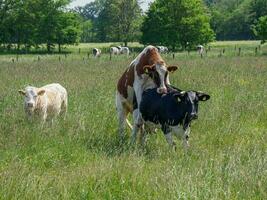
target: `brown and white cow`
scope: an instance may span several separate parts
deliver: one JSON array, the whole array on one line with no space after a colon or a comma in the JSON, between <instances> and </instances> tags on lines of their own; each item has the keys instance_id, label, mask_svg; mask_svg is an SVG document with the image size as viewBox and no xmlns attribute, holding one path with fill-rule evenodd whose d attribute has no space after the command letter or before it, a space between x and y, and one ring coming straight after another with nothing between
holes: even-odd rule
<instances>
[{"instance_id":1,"label":"brown and white cow","mask_svg":"<svg viewBox=\"0 0 267 200\"><path fill-rule=\"evenodd\" d=\"M131 126L127 119L127 115L132 112L134 121L132 136L132 142L136 141L136 136L139 129L143 125L143 121L139 109L136 109L133 112L133 104L134 98L136 98L137 106L139 108L143 91L150 88L157 88L158 93L167 93L167 87L165 86L170 84L169 77L169 72L173 72L177 70L177 66L168 66L165 62L161 57L156 47L152 46L147 46L132 62L120 78L117 85L116 100L116 105L118 114L119 122L119 131L120 137L124 136L125 123L126 121L131 128Z\"/></svg>"}]
</instances>

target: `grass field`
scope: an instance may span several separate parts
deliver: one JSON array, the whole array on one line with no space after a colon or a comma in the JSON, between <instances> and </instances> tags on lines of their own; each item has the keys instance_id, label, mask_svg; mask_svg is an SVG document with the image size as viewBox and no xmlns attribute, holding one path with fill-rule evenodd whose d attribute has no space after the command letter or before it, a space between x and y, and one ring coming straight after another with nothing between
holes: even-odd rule
<instances>
[{"instance_id":1,"label":"grass field","mask_svg":"<svg viewBox=\"0 0 267 200\"><path fill-rule=\"evenodd\" d=\"M99 59L87 58L84 50L80 55L76 52L65 57L61 55L41 55L39 62L37 55L22 55L17 62L13 54L0 56L0 199L128 199L133 200L152 199L267 199L267 66L266 45L255 57L254 50L258 43L242 42L242 48L247 50L237 57L232 44L222 43L211 44L216 51L201 58L194 52L176 53L174 60L170 54L164 56L168 64L175 64L180 66L179 70L171 75L171 82L179 88L205 91L211 95L210 101L201 103L199 111L199 119L192 124L190 140L191 148L187 153L178 140L176 153L171 150L160 131L154 135L149 135L146 148L133 147L126 143L119 145L117 134L117 119L115 107L115 90L117 80L133 58L133 54L128 58L121 56L109 60L109 55L104 55ZM23 98L17 91L29 84L39 86L57 81L67 88L69 95L69 112L65 121L59 119L52 127L48 125L44 129L26 120L23 108ZM223 56L217 57L221 46L232 51L226 51ZM90 48L84 44L83 49Z\"/></svg>"}]
</instances>

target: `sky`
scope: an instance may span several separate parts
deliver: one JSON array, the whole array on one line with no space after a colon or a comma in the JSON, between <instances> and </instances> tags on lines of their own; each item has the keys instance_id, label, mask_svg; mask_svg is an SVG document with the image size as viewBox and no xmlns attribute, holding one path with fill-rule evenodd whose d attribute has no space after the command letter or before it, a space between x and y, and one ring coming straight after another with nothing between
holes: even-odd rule
<instances>
[{"instance_id":1,"label":"sky","mask_svg":"<svg viewBox=\"0 0 267 200\"><path fill-rule=\"evenodd\" d=\"M70 5L71 8L78 6L83 6L90 2L95 1L93 0L73 0L73 1ZM141 5L142 9L146 11L148 8L148 4L154 0L144 0L142 1L143 3Z\"/></svg>"}]
</instances>

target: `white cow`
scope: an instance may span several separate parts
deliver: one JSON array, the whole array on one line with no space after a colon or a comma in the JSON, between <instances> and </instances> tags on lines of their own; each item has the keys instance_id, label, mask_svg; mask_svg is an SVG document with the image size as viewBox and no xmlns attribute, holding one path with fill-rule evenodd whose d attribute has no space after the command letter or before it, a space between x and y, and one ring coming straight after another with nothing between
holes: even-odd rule
<instances>
[{"instance_id":1,"label":"white cow","mask_svg":"<svg viewBox=\"0 0 267 200\"><path fill-rule=\"evenodd\" d=\"M124 54L129 55L130 53L130 51L128 47L120 47L120 54Z\"/></svg>"},{"instance_id":2,"label":"white cow","mask_svg":"<svg viewBox=\"0 0 267 200\"><path fill-rule=\"evenodd\" d=\"M198 45L197 48L197 52L202 55L203 54L205 49L203 45Z\"/></svg>"},{"instance_id":3,"label":"white cow","mask_svg":"<svg viewBox=\"0 0 267 200\"><path fill-rule=\"evenodd\" d=\"M94 57L100 57L101 53L101 50L97 48L95 48L92 50Z\"/></svg>"},{"instance_id":4,"label":"white cow","mask_svg":"<svg viewBox=\"0 0 267 200\"><path fill-rule=\"evenodd\" d=\"M156 48L158 49L159 53L167 54L168 52L168 48L164 46L157 46Z\"/></svg>"},{"instance_id":5,"label":"white cow","mask_svg":"<svg viewBox=\"0 0 267 200\"><path fill-rule=\"evenodd\" d=\"M58 83L54 83L52 84L46 85L40 88L35 87L31 86L27 86L24 90L19 90L19 93L25 96L24 103L24 105L25 111L29 119L35 118L36 117L42 120L43 124L45 122L47 118L50 118L53 123L53 118L59 115L59 114L63 114L66 115L67 109L67 92L65 88L59 84Z\"/></svg>"},{"instance_id":6,"label":"white cow","mask_svg":"<svg viewBox=\"0 0 267 200\"><path fill-rule=\"evenodd\" d=\"M110 50L110 54L115 55L119 55L120 53L120 49L119 51L118 47L111 47Z\"/></svg>"}]
</instances>

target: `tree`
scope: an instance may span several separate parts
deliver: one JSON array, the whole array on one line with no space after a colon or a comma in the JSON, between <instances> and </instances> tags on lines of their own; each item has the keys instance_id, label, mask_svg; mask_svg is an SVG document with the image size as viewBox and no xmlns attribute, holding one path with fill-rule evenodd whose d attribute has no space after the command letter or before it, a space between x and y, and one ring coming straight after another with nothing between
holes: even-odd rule
<instances>
[{"instance_id":1,"label":"tree","mask_svg":"<svg viewBox=\"0 0 267 200\"><path fill-rule=\"evenodd\" d=\"M251 39L255 39L252 28L261 16L267 15L267 0L227 0L213 1L210 5L209 0L205 0L211 11L212 18L211 19L211 26L215 32L217 39L222 40L238 40Z\"/></svg>"},{"instance_id":2,"label":"tree","mask_svg":"<svg viewBox=\"0 0 267 200\"><path fill-rule=\"evenodd\" d=\"M34 43L33 38L34 38L35 24L35 16L31 11L32 0L18 1L13 0L10 0L6 1L0 2L0 19L1 17L0 26L0 32L2 33L0 37L3 41L3 42L11 44L17 44L17 49L20 50L21 43L22 44L23 44L28 48Z\"/></svg>"},{"instance_id":3,"label":"tree","mask_svg":"<svg viewBox=\"0 0 267 200\"><path fill-rule=\"evenodd\" d=\"M92 21L90 20L85 20L87 21L83 21L81 25L82 29L81 38L81 42L91 42L95 41L95 34Z\"/></svg>"},{"instance_id":4,"label":"tree","mask_svg":"<svg viewBox=\"0 0 267 200\"><path fill-rule=\"evenodd\" d=\"M108 41L123 41L126 47L128 42L129 41L134 40L138 33L137 33L139 29L141 16L141 9L137 0L108 0L104 1L100 11L97 19L96 26L97 37L101 42Z\"/></svg>"},{"instance_id":5,"label":"tree","mask_svg":"<svg viewBox=\"0 0 267 200\"><path fill-rule=\"evenodd\" d=\"M265 16L260 17L257 24L256 25L255 27L254 25L254 33L258 38L262 40L262 43L266 43L265 42L267 38L267 15Z\"/></svg>"},{"instance_id":6,"label":"tree","mask_svg":"<svg viewBox=\"0 0 267 200\"><path fill-rule=\"evenodd\" d=\"M185 49L187 45L194 46L198 44L204 44L208 42L213 40L214 34L209 24L209 17L206 13L206 10L201 0L156 0L150 7L144 20L141 30L143 34L141 40L142 43L147 44L160 44L172 47L173 51L177 47L181 47Z\"/></svg>"},{"instance_id":7,"label":"tree","mask_svg":"<svg viewBox=\"0 0 267 200\"><path fill-rule=\"evenodd\" d=\"M115 16L115 22L117 22L118 28L118 32L119 40L124 42L124 45L127 46L128 41L132 40L135 32L138 27L137 26L139 25L137 20L140 19L141 15L141 9L137 0L120 0L114 2L114 9L117 14Z\"/></svg>"},{"instance_id":8,"label":"tree","mask_svg":"<svg viewBox=\"0 0 267 200\"><path fill-rule=\"evenodd\" d=\"M64 44L73 44L78 42L80 33L81 33L79 23L81 22L80 21L75 13L67 12L62 12L58 17L55 32L55 36L54 42L58 44L58 51L61 52L61 45Z\"/></svg>"}]
</instances>

